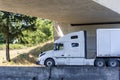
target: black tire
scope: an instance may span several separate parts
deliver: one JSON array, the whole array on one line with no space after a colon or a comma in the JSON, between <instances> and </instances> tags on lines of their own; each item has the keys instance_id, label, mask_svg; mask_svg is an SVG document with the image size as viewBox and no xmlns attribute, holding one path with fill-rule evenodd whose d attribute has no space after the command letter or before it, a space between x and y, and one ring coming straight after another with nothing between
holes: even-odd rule
<instances>
[{"instance_id":1,"label":"black tire","mask_svg":"<svg viewBox=\"0 0 120 80\"><path fill-rule=\"evenodd\" d=\"M107 61L109 62L107 63L109 67L118 67L119 65L119 61L115 59L111 59Z\"/></svg>"},{"instance_id":2,"label":"black tire","mask_svg":"<svg viewBox=\"0 0 120 80\"><path fill-rule=\"evenodd\" d=\"M55 66L55 61L52 59L47 59L47 61L46 59L44 64L46 65L44 66L51 67Z\"/></svg>"},{"instance_id":3,"label":"black tire","mask_svg":"<svg viewBox=\"0 0 120 80\"><path fill-rule=\"evenodd\" d=\"M103 59L96 59L94 65L97 67L103 67L107 64L105 64L105 60Z\"/></svg>"}]
</instances>

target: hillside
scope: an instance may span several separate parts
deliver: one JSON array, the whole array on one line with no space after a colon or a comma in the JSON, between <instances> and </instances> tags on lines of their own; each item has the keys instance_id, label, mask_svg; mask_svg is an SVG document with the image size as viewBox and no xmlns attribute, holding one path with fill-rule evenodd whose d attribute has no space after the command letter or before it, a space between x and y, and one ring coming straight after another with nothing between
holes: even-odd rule
<instances>
[{"instance_id":1,"label":"hillside","mask_svg":"<svg viewBox=\"0 0 120 80\"><path fill-rule=\"evenodd\" d=\"M28 65L31 66L29 65L36 66L36 63L39 53L47 50L53 49L53 40L50 41L48 41L44 43L42 43L36 46L26 48L17 50L10 50L10 52L11 62L7 63L6 61L5 63L5 50L0 50L0 64L1 66L5 66L8 65L8 66L12 65L13 67L13 65L17 66L21 65L19 66L24 66Z\"/></svg>"}]
</instances>

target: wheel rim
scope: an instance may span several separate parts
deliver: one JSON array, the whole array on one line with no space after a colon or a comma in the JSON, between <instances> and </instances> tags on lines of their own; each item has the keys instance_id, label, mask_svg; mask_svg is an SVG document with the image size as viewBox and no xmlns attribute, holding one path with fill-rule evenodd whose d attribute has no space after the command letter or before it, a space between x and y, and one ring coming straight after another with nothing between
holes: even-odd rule
<instances>
[{"instance_id":1,"label":"wheel rim","mask_svg":"<svg viewBox=\"0 0 120 80\"><path fill-rule=\"evenodd\" d=\"M101 67L105 65L104 64L102 61L98 61L97 64L97 66Z\"/></svg>"},{"instance_id":2,"label":"wheel rim","mask_svg":"<svg viewBox=\"0 0 120 80\"><path fill-rule=\"evenodd\" d=\"M53 64L51 61L47 61L47 66L52 66Z\"/></svg>"},{"instance_id":3,"label":"wheel rim","mask_svg":"<svg viewBox=\"0 0 120 80\"><path fill-rule=\"evenodd\" d=\"M117 62L115 61L110 61L110 66L112 67L116 67L117 66Z\"/></svg>"}]
</instances>

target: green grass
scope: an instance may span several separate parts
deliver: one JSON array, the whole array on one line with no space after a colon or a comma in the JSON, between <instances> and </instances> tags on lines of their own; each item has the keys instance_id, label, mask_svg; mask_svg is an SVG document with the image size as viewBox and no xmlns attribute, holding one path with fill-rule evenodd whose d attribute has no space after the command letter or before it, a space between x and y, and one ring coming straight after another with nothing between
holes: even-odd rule
<instances>
[{"instance_id":1,"label":"green grass","mask_svg":"<svg viewBox=\"0 0 120 80\"><path fill-rule=\"evenodd\" d=\"M20 49L27 48L27 47L21 44L10 44L10 49Z\"/></svg>"},{"instance_id":2,"label":"green grass","mask_svg":"<svg viewBox=\"0 0 120 80\"><path fill-rule=\"evenodd\" d=\"M19 65L23 65L21 66L26 65L36 65L36 62L38 58L38 56L41 52L53 49L53 40L49 40L49 41L42 43L39 44L31 47L26 48L26 46L19 44L10 44L10 48L13 49L19 49L19 51L17 50L13 50L14 51L13 54L11 49L11 54L10 52L11 56L10 55L11 58L11 62L7 62L3 59L1 58L1 62L3 63L0 63L0 65L17 65L15 66ZM0 46L0 50L1 49L5 49L5 44L1 44ZM22 52L19 53L20 50L21 51L22 50ZM24 49L20 49L20 48L24 48ZM1 57L5 57L3 55ZM15 51L17 53L14 53ZM27 46L29 46L28 44ZM3 51L5 50L1 50ZM29 51L26 51L27 50Z\"/></svg>"},{"instance_id":3,"label":"green grass","mask_svg":"<svg viewBox=\"0 0 120 80\"><path fill-rule=\"evenodd\" d=\"M22 49L27 47L27 46L20 44L10 44L10 48L11 50L16 49ZM0 44L0 50L4 50L6 48L6 44Z\"/></svg>"},{"instance_id":4,"label":"green grass","mask_svg":"<svg viewBox=\"0 0 120 80\"><path fill-rule=\"evenodd\" d=\"M1 50L5 49L6 45L4 44L0 44L0 50Z\"/></svg>"}]
</instances>

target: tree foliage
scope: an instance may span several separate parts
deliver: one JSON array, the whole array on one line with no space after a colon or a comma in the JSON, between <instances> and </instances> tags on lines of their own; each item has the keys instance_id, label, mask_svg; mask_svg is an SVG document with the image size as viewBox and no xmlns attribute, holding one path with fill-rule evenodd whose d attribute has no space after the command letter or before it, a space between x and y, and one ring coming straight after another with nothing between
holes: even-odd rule
<instances>
[{"instance_id":1,"label":"tree foliage","mask_svg":"<svg viewBox=\"0 0 120 80\"><path fill-rule=\"evenodd\" d=\"M37 18L36 23L37 24L35 24L37 29L35 29L37 30L32 32L30 31L23 31L23 35L22 39L21 37L19 41L22 41L19 43L30 44L36 44L47 41L48 40L53 38L53 28L52 21L51 21L47 19L45 19Z\"/></svg>"},{"instance_id":2,"label":"tree foliage","mask_svg":"<svg viewBox=\"0 0 120 80\"><path fill-rule=\"evenodd\" d=\"M35 30L36 28L35 23L36 17L33 17L20 14L11 13L9 12L1 11L0 14L0 32L4 34L5 37L6 33L7 32L9 32L10 40L22 35L24 35L21 33L25 30ZM7 25L9 27L9 31L7 31L6 30ZM8 22L8 25L7 24Z\"/></svg>"},{"instance_id":3,"label":"tree foliage","mask_svg":"<svg viewBox=\"0 0 120 80\"><path fill-rule=\"evenodd\" d=\"M37 44L48 40L53 38L53 26L51 21L47 19L44 19L33 17L20 14L10 13L11 12L0 11L0 43L6 43L6 60L9 61L10 61L9 50L9 43L13 41L14 39L18 39L18 43L23 44Z\"/></svg>"},{"instance_id":4,"label":"tree foliage","mask_svg":"<svg viewBox=\"0 0 120 80\"><path fill-rule=\"evenodd\" d=\"M26 30L34 30L35 28L35 23L36 17L32 17L20 14L17 14L4 11L1 11L0 14L0 31L3 35L5 39L6 43L6 60L9 61L10 61L9 50L9 44L10 40L15 38L19 36L20 36L24 35L21 33Z\"/></svg>"}]
</instances>

